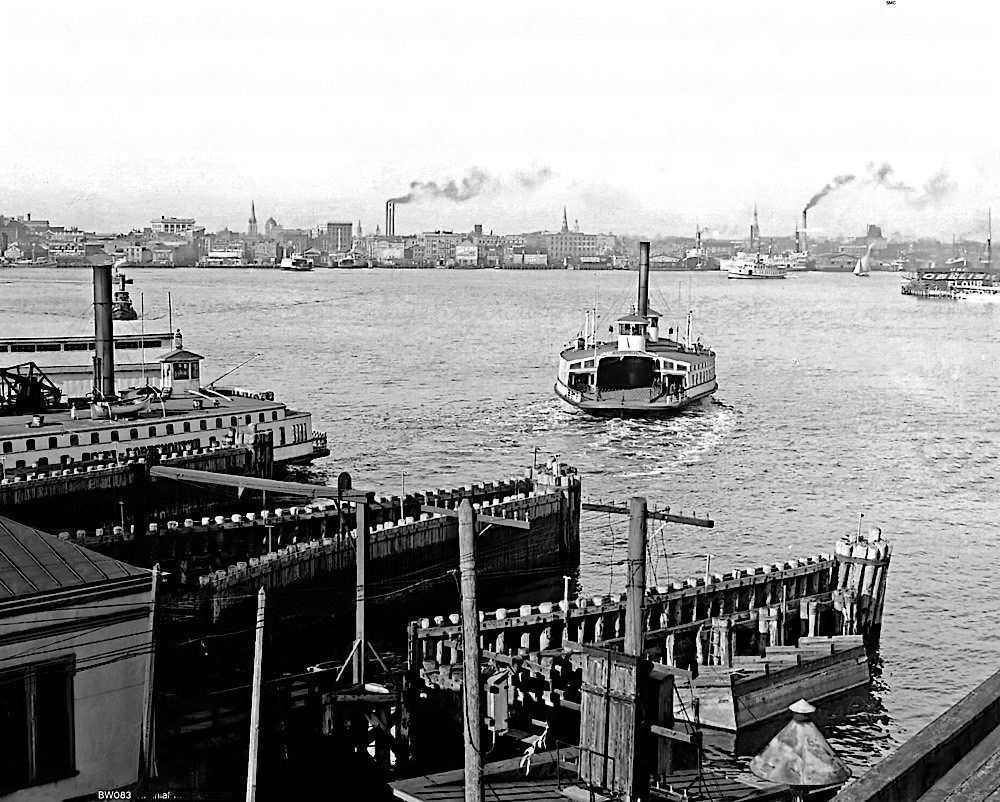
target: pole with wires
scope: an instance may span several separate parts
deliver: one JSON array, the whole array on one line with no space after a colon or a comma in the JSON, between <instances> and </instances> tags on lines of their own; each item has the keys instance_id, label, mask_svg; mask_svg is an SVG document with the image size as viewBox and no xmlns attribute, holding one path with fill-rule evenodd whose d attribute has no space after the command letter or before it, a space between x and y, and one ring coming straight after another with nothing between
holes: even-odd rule
<instances>
[{"instance_id":1,"label":"pole with wires","mask_svg":"<svg viewBox=\"0 0 1000 802\"><path fill-rule=\"evenodd\" d=\"M458 510L459 528L459 559L463 637L463 680L465 763L465 802L483 802L483 775L481 739L479 624L476 591L476 515L469 498L464 498Z\"/></svg>"},{"instance_id":2,"label":"pole with wires","mask_svg":"<svg viewBox=\"0 0 1000 802\"><path fill-rule=\"evenodd\" d=\"M626 610L624 644L624 654L642 656L644 644L642 609L646 586L645 577L645 568L647 541L647 503L644 497L631 497L630 502L630 523L629 530Z\"/></svg>"}]
</instances>

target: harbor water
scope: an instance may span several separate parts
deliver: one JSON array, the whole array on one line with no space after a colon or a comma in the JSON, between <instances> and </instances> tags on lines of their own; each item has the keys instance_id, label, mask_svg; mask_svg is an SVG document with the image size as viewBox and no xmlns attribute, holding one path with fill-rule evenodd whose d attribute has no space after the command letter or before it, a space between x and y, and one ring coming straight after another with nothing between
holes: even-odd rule
<instances>
[{"instance_id":1,"label":"harbor water","mask_svg":"<svg viewBox=\"0 0 1000 802\"><path fill-rule=\"evenodd\" d=\"M1000 653L992 621L997 581L993 568L1000 434L1000 306L923 301L900 295L898 276L877 273L862 281L848 274L795 274L784 281L732 282L719 273L652 273L650 303L675 327L694 309L694 336L717 351L719 389L714 399L665 420L596 420L565 409L552 394L558 351L581 327L585 309L597 304L604 328L635 300L635 274L618 272L317 270L296 275L275 270L132 270L134 300L143 294L147 332L167 330L167 291L172 293L174 326L183 329L186 346L204 355L206 381L260 352L225 383L272 391L289 406L313 412L315 429L328 431L332 454L312 469L334 479L342 469L352 473L355 485L388 494L508 476L553 453L580 469L585 496L620 499L642 493L655 506L713 517L716 528L654 527L650 534L651 574L659 583L702 573L709 553L713 572L832 551L836 539L862 526L880 526L894 545L881 648L882 671L871 694L852 702L830 722L831 740L858 771L873 763L996 669ZM27 311L51 336L91 332L91 273L82 270L4 269L0 271L0 316L6 332L22 335ZM587 594L623 589L626 521L585 512L580 583Z\"/></svg>"}]
</instances>

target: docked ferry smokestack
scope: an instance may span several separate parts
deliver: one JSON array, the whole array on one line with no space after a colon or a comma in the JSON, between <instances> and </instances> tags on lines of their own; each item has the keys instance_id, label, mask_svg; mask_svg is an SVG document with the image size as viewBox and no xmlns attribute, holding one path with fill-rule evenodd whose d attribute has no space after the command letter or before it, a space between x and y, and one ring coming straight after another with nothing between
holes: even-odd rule
<instances>
[{"instance_id":1,"label":"docked ferry smokestack","mask_svg":"<svg viewBox=\"0 0 1000 802\"><path fill-rule=\"evenodd\" d=\"M803 209L802 216L801 250L803 252L808 252L808 228L807 217L808 207Z\"/></svg>"},{"instance_id":2,"label":"docked ferry smokestack","mask_svg":"<svg viewBox=\"0 0 1000 802\"><path fill-rule=\"evenodd\" d=\"M639 259L640 265L637 310L638 315L645 317L648 311L648 289L650 258L650 244L647 240L639 242L640 255Z\"/></svg>"},{"instance_id":3,"label":"docked ferry smokestack","mask_svg":"<svg viewBox=\"0 0 1000 802\"><path fill-rule=\"evenodd\" d=\"M110 265L94 265L93 270L95 337L94 375L94 386L101 396L107 398L115 395L114 345L113 336L112 309L112 282Z\"/></svg>"},{"instance_id":4,"label":"docked ferry smokestack","mask_svg":"<svg viewBox=\"0 0 1000 802\"><path fill-rule=\"evenodd\" d=\"M385 225L385 232L386 236L395 236L395 200L390 200L386 202Z\"/></svg>"}]
</instances>

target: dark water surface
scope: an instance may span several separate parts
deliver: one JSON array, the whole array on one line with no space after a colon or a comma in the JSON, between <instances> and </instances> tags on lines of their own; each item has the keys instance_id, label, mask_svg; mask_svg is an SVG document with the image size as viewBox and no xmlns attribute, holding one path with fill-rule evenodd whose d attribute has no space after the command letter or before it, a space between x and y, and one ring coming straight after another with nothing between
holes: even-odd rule
<instances>
[{"instance_id":1,"label":"dark water surface","mask_svg":"<svg viewBox=\"0 0 1000 802\"><path fill-rule=\"evenodd\" d=\"M586 306L621 312L634 298L635 274L549 271L339 271L131 270L148 312L148 330L165 330L167 289L187 346L207 356L203 374L210 379L258 352L264 354L225 382L275 391L282 402L313 412L315 429L328 431L333 454L316 467L331 476L348 469L358 485L392 492L459 484L520 474L537 448L541 457L555 453L581 470L585 496L622 498L643 493L653 505L713 516L714 530L669 526L653 537L654 571L659 581L698 573L710 552L714 571L831 551L835 540L856 528L859 511L894 543L881 652L883 671L873 694L848 701L829 721L834 743L858 769L873 762L999 667L1000 651L994 620L1000 583L994 565L998 493L1000 307L927 302L901 296L895 275L801 274L779 282L729 282L720 274L652 274L651 303L673 322L695 308L695 334L717 351L720 389L713 400L670 420L594 420L566 411L552 394L558 350L580 328ZM88 271L0 269L0 318L7 333L38 313L51 335L90 332L91 279ZM624 521L586 516L580 581L589 593L623 586Z\"/></svg>"}]
</instances>

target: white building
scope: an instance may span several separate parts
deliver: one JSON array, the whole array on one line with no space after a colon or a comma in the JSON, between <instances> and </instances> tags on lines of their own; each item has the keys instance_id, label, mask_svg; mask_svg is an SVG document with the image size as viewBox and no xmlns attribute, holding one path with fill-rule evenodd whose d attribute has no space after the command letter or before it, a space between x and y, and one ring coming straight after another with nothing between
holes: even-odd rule
<instances>
[{"instance_id":1,"label":"white building","mask_svg":"<svg viewBox=\"0 0 1000 802\"><path fill-rule=\"evenodd\" d=\"M151 222L152 232L159 234L165 234L190 235L194 228L196 220L192 218L182 218L161 216L159 219L153 219Z\"/></svg>"}]
</instances>

